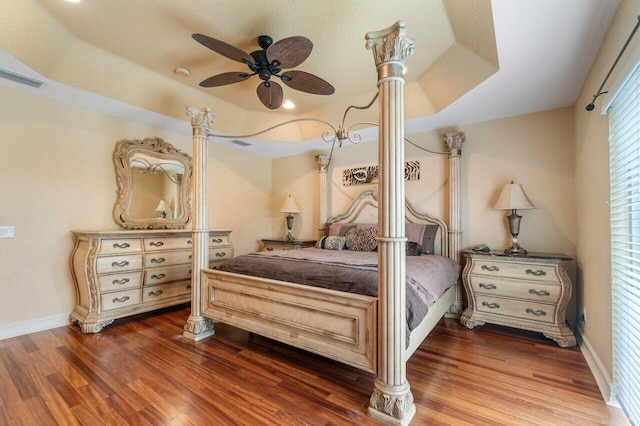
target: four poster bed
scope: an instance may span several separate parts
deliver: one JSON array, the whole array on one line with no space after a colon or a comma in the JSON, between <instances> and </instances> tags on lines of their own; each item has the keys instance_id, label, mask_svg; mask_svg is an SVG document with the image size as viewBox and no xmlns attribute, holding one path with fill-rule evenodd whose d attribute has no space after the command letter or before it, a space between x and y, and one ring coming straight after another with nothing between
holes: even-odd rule
<instances>
[{"instance_id":1,"label":"four poster bed","mask_svg":"<svg viewBox=\"0 0 640 426\"><path fill-rule=\"evenodd\" d=\"M454 278L449 277L426 314L413 329L407 339L407 266L414 261L406 258L406 223L437 227L433 255L415 256L421 258L447 257L459 264L460 238L460 196L459 159L464 133L445 134L449 161L449 229L443 221L416 211L404 197L404 131L402 71L406 57L413 52L413 41L405 36L403 21L387 29L366 34L367 46L373 51L378 73L378 87L380 114L379 133L379 173L378 194L369 190L357 197L345 213L334 218L328 219L328 156L322 155L315 157L319 167L320 197L319 220L321 236L330 233L331 225L361 222L375 222L377 226L377 253L373 253L377 288L375 295L364 295L230 272L208 269L207 164L207 143L213 116L208 109L187 108L193 129L193 167L194 183L192 312L185 326L184 337L198 340L214 334L213 321L220 321L339 361L377 375L368 410L370 417L387 424L407 424L416 412L406 375L406 360L445 313L460 314L462 305L456 270ZM304 249L292 251L294 256L306 256Z\"/></svg>"}]
</instances>

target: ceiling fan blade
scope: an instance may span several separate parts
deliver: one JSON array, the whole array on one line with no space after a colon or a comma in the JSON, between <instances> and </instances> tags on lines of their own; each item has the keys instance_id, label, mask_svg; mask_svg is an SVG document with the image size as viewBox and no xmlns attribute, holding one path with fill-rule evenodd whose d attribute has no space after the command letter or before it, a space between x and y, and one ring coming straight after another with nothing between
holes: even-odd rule
<instances>
[{"instance_id":1,"label":"ceiling fan blade","mask_svg":"<svg viewBox=\"0 0 640 426\"><path fill-rule=\"evenodd\" d=\"M330 95L335 92L335 88L329 83L321 78L309 73L302 71L292 70L282 74L281 79L287 86L293 89L308 93L322 95Z\"/></svg>"},{"instance_id":2,"label":"ceiling fan blade","mask_svg":"<svg viewBox=\"0 0 640 426\"><path fill-rule=\"evenodd\" d=\"M235 83L246 80L252 75L247 73L241 72L228 72L217 75L207 78L198 84L202 87L216 87Z\"/></svg>"},{"instance_id":3,"label":"ceiling fan blade","mask_svg":"<svg viewBox=\"0 0 640 426\"><path fill-rule=\"evenodd\" d=\"M280 68L292 68L301 64L311 53L313 46L312 42L304 36L295 36L280 40L274 43L268 48L266 52L269 62L276 60L280 62Z\"/></svg>"},{"instance_id":4,"label":"ceiling fan blade","mask_svg":"<svg viewBox=\"0 0 640 426\"><path fill-rule=\"evenodd\" d=\"M274 81L270 81L268 86L265 85L265 83L261 83L257 88L257 94L262 103L269 109L277 109L281 106L283 99L283 90L281 86Z\"/></svg>"},{"instance_id":5,"label":"ceiling fan blade","mask_svg":"<svg viewBox=\"0 0 640 426\"><path fill-rule=\"evenodd\" d=\"M240 49L221 41L208 36L195 33L197 34L192 34L192 38L201 44L217 53L218 53L230 59L243 63L254 63L253 58L248 54Z\"/></svg>"}]
</instances>

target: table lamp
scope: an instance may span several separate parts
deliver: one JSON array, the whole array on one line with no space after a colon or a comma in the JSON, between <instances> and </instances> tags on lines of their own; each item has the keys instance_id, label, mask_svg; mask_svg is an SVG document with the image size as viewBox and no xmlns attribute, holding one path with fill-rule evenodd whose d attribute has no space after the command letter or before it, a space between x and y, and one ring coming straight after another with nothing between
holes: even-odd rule
<instances>
[{"instance_id":1,"label":"table lamp","mask_svg":"<svg viewBox=\"0 0 640 426\"><path fill-rule=\"evenodd\" d=\"M166 201L163 199L161 199L154 211L161 212L161 216L162 218L166 218L166 209L167 211L166 205Z\"/></svg>"},{"instance_id":2,"label":"table lamp","mask_svg":"<svg viewBox=\"0 0 640 426\"><path fill-rule=\"evenodd\" d=\"M518 244L518 237L520 229L520 223L522 216L518 215L516 209L534 209L536 208L526 195L521 184L514 184L512 180L511 183L504 185L501 193L493 209L496 210L511 210L511 214L506 216L509 224L510 233L512 237L512 245L504 251L508 254L525 254L528 252Z\"/></svg>"},{"instance_id":3,"label":"table lamp","mask_svg":"<svg viewBox=\"0 0 640 426\"><path fill-rule=\"evenodd\" d=\"M293 218L292 214L296 213L300 213L295 201L290 194L286 199L279 212L282 213L287 213L286 220L287 218L287 226L288 232L285 238L287 240L292 241L295 239L292 234Z\"/></svg>"}]
</instances>

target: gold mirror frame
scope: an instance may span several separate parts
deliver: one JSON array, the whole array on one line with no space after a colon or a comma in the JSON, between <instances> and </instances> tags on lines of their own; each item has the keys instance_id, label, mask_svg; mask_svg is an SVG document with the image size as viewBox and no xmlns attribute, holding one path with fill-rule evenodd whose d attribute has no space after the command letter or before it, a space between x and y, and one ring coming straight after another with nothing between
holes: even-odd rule
<instances>
[{"instance_id":1,"label":"gold mirror frame","mask_svg":"<svg viewBox=\"0 0 640 426\"><path fill-rule=\"evenodd\" d=\"M117 197L113 212L114 221L120 226L126 229L183 229L191 219L191 208L190 201L192 172L192 159L189 154L182 152L160 138L147 138L143 140L133 139L122 140L117 143L113 158L116 172L116 179L118 188ZM156 158L160 161L171 163L178 163L183 166L185 173L178 182L176 202L180 202L180 208L183 213L179 218L175 219L159 217L155 218L138 218L131 215L130 211L133 195L133 168L131 164L132 160L136 155L147 158ZM159 168L161 173L163 168Z\"/></svg>"}]
</instances>

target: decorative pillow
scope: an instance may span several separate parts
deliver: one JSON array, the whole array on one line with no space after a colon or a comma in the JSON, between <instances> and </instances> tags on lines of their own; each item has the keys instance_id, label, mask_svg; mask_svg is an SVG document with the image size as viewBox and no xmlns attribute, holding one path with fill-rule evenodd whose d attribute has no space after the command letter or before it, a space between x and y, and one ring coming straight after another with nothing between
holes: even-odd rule
<instances>
[{"instance_id":1,"label":"decorative pillow","mask_svg":"<svg viewBox=\"0 0 640 426\"><path fill-rule=\"evenodd\" d=\"M406 256L420 256L422 253L422 247L419 243L410 241L406 241Z\"/></svg>"},{"instance_id":2,"label":"decorative pillow","mask_svg":"<svg viewBox=\"0 0 640 426\"><path fill-rule=\"evenodd\" d=\"M319 240L318 240L316 244L316 248L323 249L325 244L325 239L328 237L324 236Z\"/></svg>"},{"instance_id":3,"label":"decorative pillow","mask_svg":"<svg viewBox=\"0 0 640 426\"><path fill-rule=\"evenodd\" d=\"M329 250L342 250L345 248L345 244L346 240L344 236L327 236L327 237L322 240L324 240L324 244L323 248Z\"/></svg>"},{"instance_id":4,"label":"decorative pillow","mask_svg":"<svg viewBox=\"0 0 640 426\"><path fill-rule=\"evenodd\" d=\"M409 241L416 242L422 246L422 254L434 254L435 237L439 227L436 225L407 223L405 229L406 236Z\"/></svg>"},{"instance_id":5,"label":"decorative pillow","mask_svg":"<svg viewBox=\"0 0 640 426\"><path fill-rule=\"evenodd\" d=\"M371 228L361 229L357 228L349 230L345 236L347 249L357 251L374 251L377 247L377 241L378 227L369 227Z\"/></svg>"},{"instance_id":6,"label":"decorative pillow","mask_svg":"<svg viewBox=\"0 0 640 426\"><path fill-rule=\"evenodd\" d=\"M348 231L356 227L356 224L352 223L331 223L330 225L329 223L329 228L328 235L331 236L345 236Z\"/></svg>"}]
</instances>

